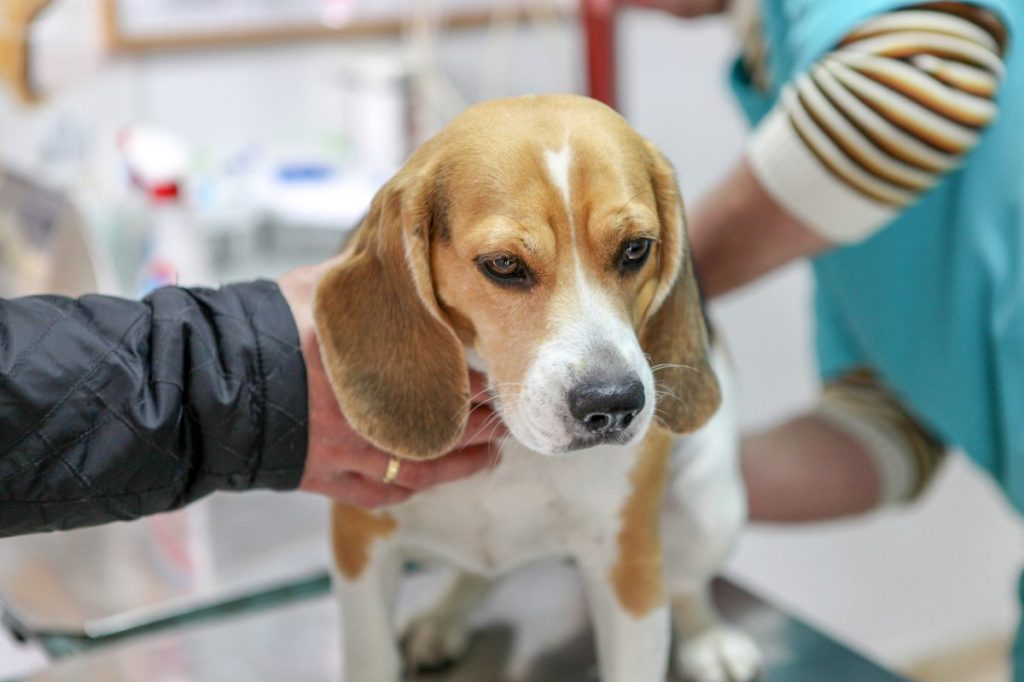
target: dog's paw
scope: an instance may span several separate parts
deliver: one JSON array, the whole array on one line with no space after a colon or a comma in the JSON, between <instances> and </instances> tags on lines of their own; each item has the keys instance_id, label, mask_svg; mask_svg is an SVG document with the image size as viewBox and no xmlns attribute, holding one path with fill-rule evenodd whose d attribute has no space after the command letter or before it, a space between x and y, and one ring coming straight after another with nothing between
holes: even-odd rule
<instances>
[{"instance_id":1,"label":"dog's paw","mask_svg":"<svg viewBox=\"0 0 1024 682\"><path fill-rule=\"evenodd\" d=\"M762 662L762 657L759 648L745 632L724 624L719 624L691 639L679 644L677 651L677 661L682 678L688 682L748 682L757 678Z\"/></svg>"},{"instance_id":2,"label":"dog's paw","mask_svg":"<svg viewBox=\"0 0 1024 682\"><path fill-rule=\"evenodd\" d=\"M432 611L415 618L406 628L401 639L401 646L407 670L418 672L437 672L451 667L465 652L468 646L470 635L468 624L460 619L454 619L443 613Z\"/></svg>"}]
</instances>

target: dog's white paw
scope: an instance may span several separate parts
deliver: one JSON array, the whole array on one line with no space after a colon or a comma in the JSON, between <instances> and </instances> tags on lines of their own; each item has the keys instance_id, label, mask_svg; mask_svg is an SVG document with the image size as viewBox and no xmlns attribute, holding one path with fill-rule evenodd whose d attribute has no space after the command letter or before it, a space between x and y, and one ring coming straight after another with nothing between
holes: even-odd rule
<instances>
[{"instance_id":1,"label":"dog's white paw","mask_svg":"<svg viewBox=\"0 0 1024 682\"><path fill-rule=\"evenodd\" d=\"M442 670L451 666L464 654L468 646L470 635L468 624L464 620L453 618L440 610L428 612L414 619L406 628L401 639L401 644L407 671L431 672Z\"/></svg>"},{"instance_id":2,"label":"dog's white paw","mask_svg":"<svg viewBox=\"0 0 1024 682\"><path fill-rule=\"evenodd\" d=\"M757 678L762 662L760 649L746 633L736 628L723 624L719 624L696 636L679 644L677 651L677 661L682 678L688 682L748 682Z\"/></svg>"}]
</instances>

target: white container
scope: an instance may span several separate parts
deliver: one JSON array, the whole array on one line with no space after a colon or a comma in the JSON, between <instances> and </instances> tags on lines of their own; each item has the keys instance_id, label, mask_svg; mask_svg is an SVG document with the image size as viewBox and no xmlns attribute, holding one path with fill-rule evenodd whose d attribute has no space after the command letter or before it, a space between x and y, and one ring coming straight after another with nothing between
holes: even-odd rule
<instances>
[{"instance_id":1,"label":"white container","mask_svg":"<svg viewBox=\"0 0 1024 682\"><path fill-rule=\"evenodd\" d=\"M371 174L389 175L401 166L411 151L413 138L413 126L411 88L412 75L404 58L400 54L376 53L362 53L341 61L333 84L337 89L342 129L352 144L354 155L353 161Z\"/></svg>"}]
</instances>

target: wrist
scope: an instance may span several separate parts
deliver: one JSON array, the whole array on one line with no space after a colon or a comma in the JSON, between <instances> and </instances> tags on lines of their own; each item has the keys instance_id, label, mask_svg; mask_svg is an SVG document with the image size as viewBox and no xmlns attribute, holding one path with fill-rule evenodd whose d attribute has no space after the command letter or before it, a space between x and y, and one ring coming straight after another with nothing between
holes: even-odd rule
<instances>
[{"instance_id":1,"label":"wrist","mask_svg":"<svg viewBox=\"0 0 1024 682\"><path fill-rule=\"evenodd\" d=\"M742 160L727 177L697 205L689 222L689 237L696 267L701 273L706 295L710 297L726 293L748 283L797 258L818 253L830 247L830 242L808 229L774 200L759 183L746 160Z\"/></svg>"}]
</instances>

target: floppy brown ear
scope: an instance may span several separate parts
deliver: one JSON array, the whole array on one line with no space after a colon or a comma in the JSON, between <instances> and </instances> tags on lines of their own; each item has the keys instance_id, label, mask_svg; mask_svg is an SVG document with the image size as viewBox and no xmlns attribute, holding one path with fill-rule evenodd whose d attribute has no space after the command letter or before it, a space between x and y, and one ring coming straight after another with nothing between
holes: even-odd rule
<instances>
[{"instance_id":1,"label":"floppy brown ear","mask_svg":"<svg viewBox=\"0 0 1024 682\"><path fill-rule=\"evenodd\" d=\"M353 427L379 448L408 458L427 459L449 452L465 430L470 385L462 345L439 309L433 288L429 254L431 234L439 228L434 203L438 200L430 172L402 172L375 196L368 216L358 232L352 255L323 278L316 295L314 312L323 361L341 409Z\"/></svg>"},{"instance_id":2,"label":"floppy brown ear","mask_svg":"<svg viewBox=\"0 0 1024 682\"><path fill-rule=\"evenodd\" d=\"M717 411L721 398L717 378L708 361L709 337L696 278L687 246L682 202L673 168L661 153L648 143L649 164L661 227L661 240L658 251L660 262L659 287L640 334L640 342L654 369L658 395L657 414L664 427L676 433L690 432L702 426Z\"/></svg>"}]
</instances>

